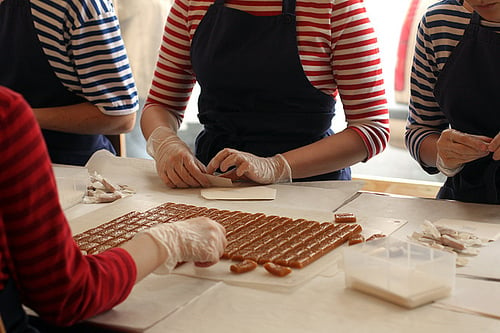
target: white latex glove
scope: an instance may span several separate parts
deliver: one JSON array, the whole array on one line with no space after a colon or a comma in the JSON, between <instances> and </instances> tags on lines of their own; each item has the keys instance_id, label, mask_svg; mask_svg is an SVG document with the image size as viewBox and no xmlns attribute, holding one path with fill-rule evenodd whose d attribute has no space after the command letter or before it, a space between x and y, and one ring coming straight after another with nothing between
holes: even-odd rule
<instances>
[{"instance_id":1,"label":"white latex glove","mask_svg":"<svg viewBox=\"0 0 500 333\"><path fill-rule=\"evenodd\" d=\"M465 133L452 129L448 129L442 132L436 144L437 150L437 156L436 167L444 174L449 177L451 177L460 172L464 164L488 155L489 154L488 147L492 139L485 136L478 136Z\"/></svg>"},{"instance_id":2,"label":"white latex glove","mask_svg":"<svg viewBox=\"0 0 500 333\"><path fill-rule=\"evenodd\" d=\"M210 183L205 175L206 168L194 155L190 149L177 135L172 129L162 126L157 128L152 132L147 141L147 153L155 159L157 173L166 185L172 188L203 187L209 187Z\"/></svg>"},{"instance_id":3,"label":"white latex glove","mask_svg":"<svg viewBox=\"0 0 500 333\"><path fill-rule=\"evenodd\" d=\"M289 182L292 180L291 169L286 159L280 154L267 158L259 157L249 153L243 152L233 149L225 148L216 155L210 162L207 167L207 173L211 174L218 169L225 173L231 166L236 168L222 175L233 180L246 179L262 184L267 184Z\"/></svg>"},{"instance_id":4,"label":"white latex glove","mask_svg":"<svg viewBox=\"0 0 500 333\"><path fill-rule=\"evenodd\" d=\"M169 223L160 224L144 231L155 239L160 246L166 251L166 261L154 271L158 274L167 274L171 272L179 262L194 262L197 266L206 267L218 262L224 251L227 244L224 227L218 223L206 217L197 217L191 219Z\"/></svg>"},{"instance_id":5,"label":"white latex glove","mask_svg":"<svg viewBox=\"0 0 500 333\"><path fill-rule=\"evenodd\" d=\"M493 155L492 158L495 160L500 160L500 131L493 139L490 143L489 146L489 151L494 154Z\"/></svg>"}]
</instances>

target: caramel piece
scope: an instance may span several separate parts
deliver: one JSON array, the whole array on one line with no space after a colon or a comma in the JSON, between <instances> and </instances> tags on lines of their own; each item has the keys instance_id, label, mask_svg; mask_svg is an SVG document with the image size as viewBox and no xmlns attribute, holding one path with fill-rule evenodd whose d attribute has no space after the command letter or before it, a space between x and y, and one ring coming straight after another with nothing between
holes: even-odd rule
<instances>
[{"instance_id":1,"label":"caramel piece","mask_svg":"<svg viewBox=\"0 0 500 333\"><path fill-rule=\"evenodd\" d=\"M367 237L366 242L377 239L386 237L386 235L382 234L375 234L371 235L368 239Z\"/></svg>"},{"instance_id":2,"label":"caramel piece","mask_svg":"<svg viewBox=\"0 0 500 333\"><path fill-rule=\"evenodd\" d=\"M357 221L356 216L352 213L335 213L334 216L334 222L337 223L353 223Z\"/></svg>"},{"instance_id":3,"label":"caramel piece","mask_svg":"<svg viewBox=\"0 0 500 333\"><path fill-rule=\"evenodd\" d=\"M267 264L266 262L263 266L268 272L274 275L279 277L283 277L291 273L292 272L291 268L275 264L276 263L269 262Z\"/></svg>"},{"instance_id":4,"label":"caramel piece","mask_svg":"<svg viewBox=\"0 0 500 333\"><path fill-rule=\"evenodd\" d=\"M349 246L350 246L364 242L365 240L364 236L363 236L360 234L355 234L350 237L348 242Z\"/></svg>"},{"instance_id":5,"label":"caramel piece","mask_svg":"<svg viewBox=\"0 0 500 333\"><path fill-rule=\"evenodd\" d=\"M230 267L230 271L237 274L245 273L253 270L258 266L256 262L252 260L248 259L246 259L239 263L231 265Z\"/></svg>"}]
</instances>

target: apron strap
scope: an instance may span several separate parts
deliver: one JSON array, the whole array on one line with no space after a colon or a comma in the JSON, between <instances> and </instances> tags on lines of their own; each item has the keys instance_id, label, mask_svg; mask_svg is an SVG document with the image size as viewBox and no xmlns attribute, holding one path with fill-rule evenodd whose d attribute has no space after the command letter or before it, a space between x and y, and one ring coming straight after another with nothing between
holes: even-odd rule
<instances>
[{"instance_id":1,"label":"apron strap","mask_svg":"<svg viewBox=\"0 0 500 333\"><path fill-rule=\"evenodd\" d=\"M282 11L282 12L284 15L288 15L295 16L296 5L296 1L294 0L283 0Z\"/></svg>"}]
</instances>

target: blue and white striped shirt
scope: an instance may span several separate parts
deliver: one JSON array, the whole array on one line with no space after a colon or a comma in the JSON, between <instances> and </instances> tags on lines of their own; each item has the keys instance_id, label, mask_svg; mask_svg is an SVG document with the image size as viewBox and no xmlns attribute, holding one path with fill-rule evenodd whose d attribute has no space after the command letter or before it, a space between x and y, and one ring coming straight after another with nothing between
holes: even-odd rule
<instances>
[{"instance_id":1,"label":"blue and white striped shirt","mask_svg":"<svg viewBox=\"0 0 500 333\"><path fill-rule=\"evenodd\" d=\"M84 97L107 115L124 115L133 113L138 110L138 96L130 65L120 31L119 23L111 0L31 0L31 10L36 30L44 52L56 75L67 88L75 93Z\"/></svg>"},{"instance_id":2,"label":"blue and white striped shirt","mask_svg":"<svg viewBox=\"0 0 500 333\"><path fill-rule=\"evenodd\" d=\"M407 127L405 137L407 146L411 154L428 173L438 173L437 168L429 167L422 162L419 155L420 144L429 135L435 133L439 134L449 127L449 123L435 99L433 92L438 77L449 57L461 39L473 15L457 0L444 0L430 6L420 22L417 33L411 79L411 94ZM500 33L500 23L481 20L481 25Z\"/></svg>"}]
</instances>

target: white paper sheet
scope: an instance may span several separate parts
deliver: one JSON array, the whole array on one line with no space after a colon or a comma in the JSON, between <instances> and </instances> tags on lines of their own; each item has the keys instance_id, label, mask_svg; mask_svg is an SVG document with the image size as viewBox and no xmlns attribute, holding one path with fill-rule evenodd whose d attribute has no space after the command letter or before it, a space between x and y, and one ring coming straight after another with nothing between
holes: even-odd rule
<instances>
[{"instance_id":1,"label":"white paper sheet","mask_svg":"<svg viewBox=\"0 0 500 333\"><path fill-rule=\"evenodd\" d=\"M201 196L206 199L211 200L274 200L276 196L277 189L266 186L249 186L247 187L227 187L211 188L201 189Z\"/></svg>"},{"instance_id":2,"label":"white paper sheet","mask_svg":"<svg viewBox=\"0 0 500 333\"><path fill-rule=\"evenodd\" d=\"M463 278L456 278L456 286L453 295L437 302L434 306L456 311L468 312L490 317L500 319L500 286L499 282L483 281L483 280ZM500 321L498 326L500 329Z\"/></svg>"},{"instance_id":3,"label":"white paper sheet","mask_svg":"<svg viewBox=\"0 0 500 333\"><path fill-rule=\"evenodd\" d=\"M194 299L195 299L214 286L216 283L212 281L195 279L172 275L167 275L163 276L154 274L147 277L135 286L131 293L125 301L117 306L113 309L90 319L89 321L97 324L137 331L143 331L152 326L179 308L184 306Z\"/></svg>"},{"instance_id":4,"label":"white paper sheet","mask_svg":"<svg viewBox=\"0 0 500 333\"><path fill-rule=\"evenodd\" d=\"M271 288L244 288L220 283L195 300L145 332L150 333L181 332L212 333L253 333L257 332L290 333L365 332L376 333L399 332L412 333L433 332L469 332L494 333L498 332L498 322L485 317L475 316L465 316L456 312L441 310L430 305L411 310L406 309L369 295L345 288L344 274L340 273L335 276L327 278L317 277L302 287L288 291Z\"/></svg>"}]
</instances>

